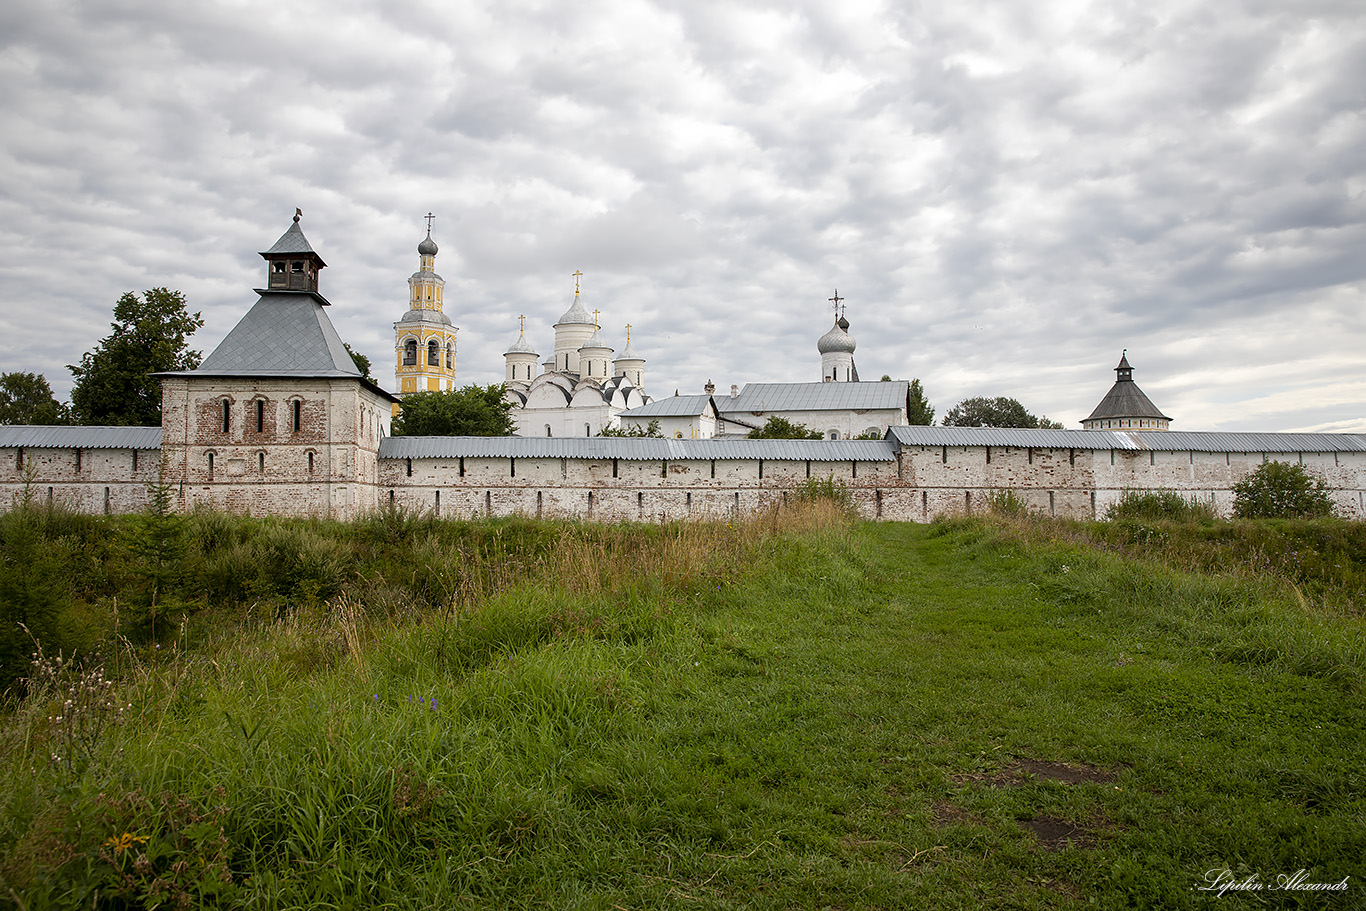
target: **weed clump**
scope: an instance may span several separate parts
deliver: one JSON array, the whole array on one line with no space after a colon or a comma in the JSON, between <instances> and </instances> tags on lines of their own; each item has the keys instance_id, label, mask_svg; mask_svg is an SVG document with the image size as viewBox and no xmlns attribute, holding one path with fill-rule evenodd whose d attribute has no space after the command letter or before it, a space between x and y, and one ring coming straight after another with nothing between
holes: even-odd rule
<instances>
[{"instance_id":1,"label":"weed clump","mask_svg":"<svg viewBox=\"0 0 1366 911\"><path fill-rule=\"evenodd\" d=\"M1219 517L1213 502L1185 496L1174 490L1146 491L1124 490L1118 501L1108 506L1104 517L1106 521L1130 520L1188 522L1212 521Z\"/></svg>"}]
</instances>

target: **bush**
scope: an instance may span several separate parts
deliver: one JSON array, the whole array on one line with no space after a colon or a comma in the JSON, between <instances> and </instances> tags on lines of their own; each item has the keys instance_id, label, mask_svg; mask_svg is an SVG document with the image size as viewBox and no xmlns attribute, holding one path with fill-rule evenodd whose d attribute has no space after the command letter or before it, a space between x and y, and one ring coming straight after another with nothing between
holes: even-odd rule
<instances>
[{"instance_id":1,"label":"bush","mask_svg":"<svg viewBox=\"0 0 1366 911\"><path fill-rule=\"evenodd\" d=\"M1334 510L1328 487L1324 479L1301 465L1269 460L1234 486L1234 515L1241 518L1317 518L1331 516Z\"/></svg>"},{"instance_id":2,"label":"bush","mask_svg":"<svg viewBox=\"0 0 1366 911\"><path fill-rule=\"evenodd\" d=\"M1210 520L1219 517L1211 501L1201 501L1194 497L1188 498L1175 491L1141 491L1127 490L1122 492L1119 501L1109 506L1104 516L1107 521L1130 519L1149 521L1164 520L1183 522Z\"/></svg>"}]
</instances>

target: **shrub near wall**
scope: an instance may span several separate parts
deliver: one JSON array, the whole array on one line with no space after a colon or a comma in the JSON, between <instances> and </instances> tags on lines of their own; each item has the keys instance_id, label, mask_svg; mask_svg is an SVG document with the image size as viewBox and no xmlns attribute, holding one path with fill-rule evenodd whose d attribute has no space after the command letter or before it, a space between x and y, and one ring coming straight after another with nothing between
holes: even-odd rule
<instances>
[{"instance_id":1,"label":"shrub near wall","mask_svg":"<svg viewBox=\"0 0 1366 911\"><path fill-rule=\"evenodd\" d=\"M1333 515L1333 506L1327 483L1323 478L1300 465L1270 460L1244 479L1233 486L1235 515L1241 518L1317 518Z\"/></svg>"}]
</instances>

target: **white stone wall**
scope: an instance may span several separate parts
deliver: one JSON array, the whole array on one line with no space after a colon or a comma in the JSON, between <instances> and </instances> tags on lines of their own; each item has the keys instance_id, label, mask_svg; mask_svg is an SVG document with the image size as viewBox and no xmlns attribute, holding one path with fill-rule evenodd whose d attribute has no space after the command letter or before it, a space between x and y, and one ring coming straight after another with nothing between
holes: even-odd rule
<instances>
[{"instance_id":1,"label":"white stone wall","mask_svg":"<svg viewBox=\"0 0 1366 911\"><path fill-rule=\"evenodd\" d=\"M24 448L0 448L0 509L7 509L26 498L35 503L53 503L85 513L126 513L140 510L147 503L147 485L157 479L160 454L158 450Z\"/></svg>"},{"instance_id":2,"label":"white stone wall","mask_svg":"<svg viewBox=\"0 0 1366 911\"><path fill-rule=\"evenodd\" d=\"M371 412L387 415L382 404L334 389L329 381L312 380L289 390L320 405L305 440L279 440L266 445L249 428L224 440L200 438L190 447L167 446L168 461L178 460L184 508L198 503L256 514L353 516L387 503L458 517L477 515L577 516L603 520L648 520L745 512L781 500L809 478L834 478L849 486L862 515L871 519L927 521L938 515L983 509L995 491L1013 490L1036 513L1081 518L1099 516L1128 489L1170 490L1212 501L1222 514L1232 509L1231 487L1269 457L1301 463L1326 477L1341 515L1366 519L1366 453L1253 454L1000 447L909 446L894 461L818 462L771 460L661 460L522 458L377 459L378 431ZM0 449L0 495L5 508L27 488L32 497L53 497L88 512L136 510L145 503L147 481L156 477L157 452L139 452L137 473L129 450L84 450L77 470L74 450L25 450L23 472L15 449ZM167 396L167 421L181 421L230 392L238 401L247 390L229 385L199 392L188 407L182 390ZM208 478L203 459L209 449L242 462L240 472ZM339 439L342 425L361 432L363 443L352 447ZM264 476L249 459L264 447L269 456ZM315 474L308 476L303 453L315 451Z\"/></svg>"}]
</instances>

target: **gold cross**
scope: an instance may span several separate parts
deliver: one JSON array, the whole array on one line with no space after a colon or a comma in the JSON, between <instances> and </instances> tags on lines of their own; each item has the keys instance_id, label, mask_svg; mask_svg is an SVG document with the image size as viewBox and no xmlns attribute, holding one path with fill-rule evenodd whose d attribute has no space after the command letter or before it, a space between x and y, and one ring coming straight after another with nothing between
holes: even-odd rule
<instances>
[{"instance_id":1,"label":"gold cross","mask_svg":"<svg viewBox=\"0 0 1366 911\"><path fill-rule=\"evenodd\" d=\"M836 312L837 318L839 314L839 308L840 302L844 299L839 296L836 288L834 297L827 299L834 303L834 308Z\"/></svg>"},{"instance_id":2,"label":"gold cross","mask_svg":"<svg viewBox=\"0 0 1366 911\"><path fill-rule=\"evenodd\" d=\"M626 333L626 340L629 345L630 339L630 331L632 327L630 323L625 325Z\"/></svg>"},{"instance_id":3,"label":"gold cross","mask_svg":"<svg viewBox=\"0 0 1366 911\"><path fill-rule=\"evenodd\" d=\"M583 273L577 270L573 274L576 280L575 289L576 297L579 295L580 287L579 280Z\"/></svg>"},{"instance_id":4,"label":"gold cross","mask_svg":"<svg viewBox=\"0 0 1366 911\"><path fill-rule=\"evenodd\" d=\"M593 312L595 319L594 318L595 329L599 328L598 324L598 320L599 310L595 309Z\"/></svg>"},{"instance_id":5,"label":"gold cross","mask_svg":"<svg viewBox=\"0 0 1366 911\"><path fill-rule=\"evenodd\" d=\"M519 335L524 335L524 329L525 315L519 315Z\"/></svg>"}]
</instances>

